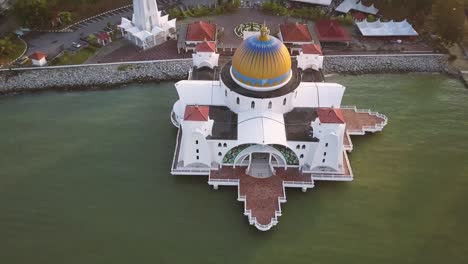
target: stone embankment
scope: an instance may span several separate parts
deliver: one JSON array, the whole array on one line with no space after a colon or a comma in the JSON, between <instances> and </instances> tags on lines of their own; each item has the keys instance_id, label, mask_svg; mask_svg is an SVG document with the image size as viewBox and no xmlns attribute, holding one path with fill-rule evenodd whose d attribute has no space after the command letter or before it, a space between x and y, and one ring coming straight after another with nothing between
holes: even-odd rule
<instances>
[{"instance_id":1,"label":"stone embankment","mask_svg":"<svg viewBox=\"0 0 468 264\"><path fill-rule=\"evenodd\" d=\"M180 59L178 60L150 61L146 62L133 62L68 66L20 69L0 70L0 94L8 94L20 92L31 92L49 89L66 90L74 90L113 87L122 84L136 82L187 80L189 70L192 65L192 59ZM352 74L383 73L433 72L447 72L447 56L443 55L371 55L351 56L341 55L339 56L326 56L324 60L325 73Z\"/></svg>"},{"instance_id":2,"label":"stone embankment","mask_svg":"<svg viewBox=\"0 0 468 264\"><path fill-rule=\"evenodd\" d=\"M324 72L328 74L332 73L353 74L389 73L400 73L427 72L431 73L436 72L442 73L447 71L447 56L445 55L434 54L428 55L403 55L394 55L390 56L386 55L372 55L350 56L349 55L325 56L324 61Z\"/></svg>"},{"instance_id":3,"label":"stone embankment","mask_svg":"<svg viewBox=\"0 0 468 264\"><path fill-rule=\"evenodd\" d=\"M192 64L191 60L183 59L185 60L170 60L146 62L137 62L83 65L20 69L0 70L0 94L5 94L21 92L31 92L48 89L65 90L74 90L113 87L120 84L136 82L163 81L172 81L176 80L187 79L189 70Z\"/></svg>"}]
</instances>

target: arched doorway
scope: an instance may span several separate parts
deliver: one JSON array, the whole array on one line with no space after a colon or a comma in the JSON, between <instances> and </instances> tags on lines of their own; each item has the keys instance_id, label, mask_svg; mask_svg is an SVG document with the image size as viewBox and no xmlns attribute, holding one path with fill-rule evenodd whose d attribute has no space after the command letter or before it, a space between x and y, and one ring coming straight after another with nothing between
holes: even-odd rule
<instances>
[{"instance_id":1,"label":"arched doorway","mask_svg":"<svg viewBox=\"0 0 468 264\"><path fill-rule=\"evenodd\" d=\"M247 165L246 172L248 175L259 178L265 178L273 176L276 172L274 167L282 167L287 168L287 161L283 156L280 151L271 146L259 145L252 145L239 153L234 162L234 167L239 166L243 166Z\"/></svg>"}]
</instances>

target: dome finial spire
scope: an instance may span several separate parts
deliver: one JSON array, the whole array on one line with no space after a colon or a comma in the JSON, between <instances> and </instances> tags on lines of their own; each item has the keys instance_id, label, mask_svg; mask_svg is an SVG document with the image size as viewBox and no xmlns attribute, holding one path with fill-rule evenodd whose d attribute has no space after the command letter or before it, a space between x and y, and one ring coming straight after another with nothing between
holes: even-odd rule
<instances>
[{"instance_id":1,"label":"dome finial spire","mask_svg":"<svg viewBox=\"0 0 468 264\"><path fill-rule=\"evenodd\" d=\"M269 30L266 26L264 22L260 30L260 34L259 39L261 41L268 41L269 39L269 35L270 31Z\"/></svg>"}]
</instances>

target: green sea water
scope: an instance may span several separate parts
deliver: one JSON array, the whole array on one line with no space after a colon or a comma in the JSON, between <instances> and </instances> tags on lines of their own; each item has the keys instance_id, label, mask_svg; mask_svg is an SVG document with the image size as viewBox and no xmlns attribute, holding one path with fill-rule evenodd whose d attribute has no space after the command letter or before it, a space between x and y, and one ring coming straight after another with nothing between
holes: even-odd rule
<instances>
[{"instance_id":1,"label":"green sea water","mask_svg":"<svg viewBox=\"0 0 468 264\"><path fill-rule=\"evenodd\" d=\"M349 183L331 182L317 182L315 188L306 193L289 189L279 225L264 234L250 225L243 214L243 204L236 201L237 189L224 187L215 192L207 184L207 178L198 176L171 176L169 172L174 150L176 131L169 119L171 107L178 97L172 83L131 85L116 90L63 93L48 92L39 94L0 98L0 263L4 264L163 263L392 263L468 263L468 91L458 81L438 75L368 75L328 78L347 86L343 104L373 109L387 115L390 122L382 133L354 138L354 150L350 156L355 180Z\"/></svg>"}]
</instances>

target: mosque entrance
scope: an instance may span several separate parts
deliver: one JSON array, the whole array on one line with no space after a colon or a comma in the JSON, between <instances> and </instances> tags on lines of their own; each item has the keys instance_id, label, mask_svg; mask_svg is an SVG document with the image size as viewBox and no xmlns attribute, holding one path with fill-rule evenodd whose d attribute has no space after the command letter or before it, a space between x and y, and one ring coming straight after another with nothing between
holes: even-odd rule
<instances>
[{"instance_id":1,"label":"mosque entrance","mask_svg":"<svg viewBox=\"0 0 468 264\"><path fill-rule=\"evenodd\" d=\"M267 178L273 176L274 174L271 162L271 154L269 153L252 153L251 156L250 164L247 171L247 174L254 177L261 178Z\"/></svg>"},{"instance_id":2,"label":"mosque entrance","mask_svg":"<svg viewBox=\"0 0 468 264\"><path fill-rule=\"evenodd\" d=\"M237 166L247 166L245 173L253 177L260 178L267 178L272 176L276 174L276 168L282 168L287 169L287 162L282 153L273 147L268 145L253 145L248 147L239 153L233 162L234 168Z\"/></svg>"}]
</instances>

